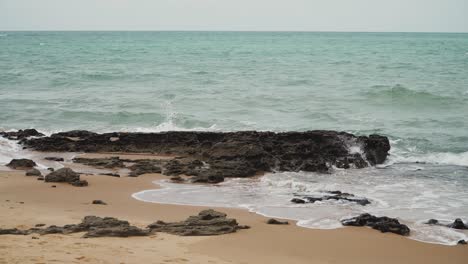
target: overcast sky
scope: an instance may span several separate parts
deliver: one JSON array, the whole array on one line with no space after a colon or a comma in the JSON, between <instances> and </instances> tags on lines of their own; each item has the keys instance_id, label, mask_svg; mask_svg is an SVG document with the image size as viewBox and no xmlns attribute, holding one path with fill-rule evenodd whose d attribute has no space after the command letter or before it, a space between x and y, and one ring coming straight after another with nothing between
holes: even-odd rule
<instances>
[{"instance_id":1,"label":"overcast sky","mask_svg":"<svg viewBox=\"0 0 468 264\"><path fill-rule=\"evenodd\" d=\"M468 0L0 0L0 30L227 30L278 31L401 31L458 32L468 32Z\"/></svg>"}]
</instances>

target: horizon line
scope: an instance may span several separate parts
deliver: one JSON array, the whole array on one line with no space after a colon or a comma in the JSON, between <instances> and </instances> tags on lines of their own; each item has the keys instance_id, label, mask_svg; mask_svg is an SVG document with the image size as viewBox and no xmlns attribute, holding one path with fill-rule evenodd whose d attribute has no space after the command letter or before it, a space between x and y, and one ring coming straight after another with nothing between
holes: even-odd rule
<instances>
[{"instance_id":1,"label":"horizon line","mask_svg":"<svg viewBox=\"0 0 468 264\"><path fill-rule=\"evenodd\" d=\"M165 29L157 30L117 30L99 29L97 30L81 29L21 29L17 30L13 29L0 29L0 32L213 32L254 33L408 33L445 34L467 34L468 31L352 31L314 30L163 30Z\"/></svg>"}]
</instances>

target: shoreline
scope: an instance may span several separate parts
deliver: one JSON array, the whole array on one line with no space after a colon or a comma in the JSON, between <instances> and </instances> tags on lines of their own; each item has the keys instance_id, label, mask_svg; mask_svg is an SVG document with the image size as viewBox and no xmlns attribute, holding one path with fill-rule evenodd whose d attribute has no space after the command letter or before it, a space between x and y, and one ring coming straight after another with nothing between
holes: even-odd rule
<instances>
[{"instance_id":1,"label":"shoreline","mask_svg":"<svg viewBox=\"0 0 468 264\"><path fill-rule=\"evenodd\" d=\"M179 237L158 233L154 237L134 238L104 238L82 239L72 235L46 235L32 241L31 236L19 236L5 235L0 240L0 252L6 252L0 259L0 263L36 263L40 261L56 259L69 262L71 255L78 264L82 256L106 263L113 263L119 259L111 253L121 247L136 253L124 263L140 263L144 261L184 263L270 263L360 263L464 263L468 257L468 248L461 246L447 246L420 242L391 234L384 234L368 228L341 228L334 230L321 230L305 228L292 223L286 226L266 225L267 217L240 208L215 208L238 220L239 224L252 226L247 230L242 230L232 234L210 237ZM45 183L38 181L33 177L25 177L23 171L0 171L0 212L3 216L0 227L31 227L39 223L63 225L77 222L86 215L110 216L126 220L138 226L144 226L157 220L179 221L208 207L150 203L137 200L131 197L133 193L155 187L154 181L168 178L159 174L146 174L136 178L127 177L119 178L104 176L83 176L91 185L87 187L79 188L58 183L54 183L58 188L51 188L52 183ZM156 248L166 248L165 255L148 253ZM90 204L93 199L100 199L109 204L104 206ZM434 252L432 259L425 259L428 251ZM43 252L43 242L48 245L48 252ZM18 255L18 248L26 248ZM90 245L98 245L90 251Z\"/></svg>"}]
</instances>

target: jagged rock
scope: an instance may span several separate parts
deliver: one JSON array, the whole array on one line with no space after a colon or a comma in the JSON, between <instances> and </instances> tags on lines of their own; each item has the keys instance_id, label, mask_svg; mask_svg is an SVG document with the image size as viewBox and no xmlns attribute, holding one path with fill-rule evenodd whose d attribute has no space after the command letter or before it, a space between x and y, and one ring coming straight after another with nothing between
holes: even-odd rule
<instances>
[{"instance_id":1,"label":"jagged rock","mask_svg":"<svg viewBox=\"0 0 468 264\"><path fill-rule=\"evenodd\" d=\"M80 175L69 168L62 168L48 174L45 178L45 182L65 182L69 183L76 182L80 181Z\"/></svg>"},{"instance_id":2,"label":"jagged rock","mask_svg":"<svg viewBox=\"0 0 468 264\"><path fill-rule=\"evenodd\" d=\"M377 217L366 213L359 216L348 219L345 219L341 221L344 226L368 226L372 228L380 231L384 233L389 232L405 236L409 235L410 229L405 225L400 223L397 219L393 218L385 217Z\"/></svg>"},{"instance_id":3,"label":"jagged rock","mask_svg":"<svg viewBox=\"0 0 468 264\"><path fill-rule=\"evenodd\" d=\"M161 173L162 172L161 165L160 167L161 162L157 160L142 160L140 161L136 161L138 162L128 168L132 171L129 175L131 177L136 177L143 174L157 173Z\"/></svg>"},{"instance_id":4,"label":"jagged rock","mask_svg":"<svg viewBox=\"0 0 468 264\"><path fill-rule=\"evenodd\" d=\"M267 224L276 225L287 225L290 223L287 221L280 221L276 219L271 218L271 220L270 218L267 222Z\"/></svg>"},{"instance_id":5,"label":"jagged rock","mask_svg":"<svg viewBox=\"0 0 468 264\"><path fill-rule=\"evenodd\" d=\"M84 164L90 166L100 167L105 168L121 168L125 167L124 163L123 159L122 161L119 157L112 157L108 158L74 158L72 162Z\"/></svg>"},{"instance_id":6,"label":"jagged rock","mask_svg":"<svg viewBox=\"0 0 468 264\"><path fill-rule=\"evenodd\" d=\"M340 191L329 191L331 192L326 192L331 194L333 195L327 195L319 197L306 196L301 198L302 199L295 198L291 200L291 202L296 203L314 203L318 201L333 200L341 200L356 203L360 205L364 206L371 203L368 199L364 198L358 198L354 196L354 194L347 193L343 193Z\"/></svg>"},{"instance_id":7,"label":"jagged rock","mask_svg":"<svg viewBox=\"0 0 468 264\"><path fill-rule=\"evenodd\" d=\"M158 221L148 226L149 229L154 232L163 232L183 236L204 236L226 234L235 232L239 229L248 228L239 225L235 219L226 218L226 214L209 209L202 211L196 216L191 216L184 221L171 223L167 223L162 221Z\"/></svg>"},{"instance_id":8,"label":"jagged rock","mask_svg":"<svg viewBox=\"0 0 468 264\"><path fill-rule=\"evenodd\" d=\"M308 171L327 172L332 165L345 168L353 167L360 168L372 165L383 163L387 157L390 146L387 137L375 135L358 137L348 133L331 131L286 132L282 133L247 131L225 133L219 132L175 132L149 133L110 133L100 134L84 131L73 131L54 134L49 137L26 139L21 143L25 146L39 151L100 152L127 152L173 154L191 156L191 161L187 160L170 161L163 164L149 163L141 163L133 167L132 177L145 173L159 173L162 165L164 174L170 176L186 175L199 177L199 181L207 181L214 173L223 177L248 177L253 176L260 172L275 171ZM361 146L364 155L349 152L350 146Z\"/></svg>"},{"instance_id":9,"label":"jagged rock","mask_svg":"<svg viewBox=\"0 0 468 264\"><path fill-rule=\"evenodd\" d=\"M463 240L460 240L456 243L459 245L467 245L468 244L467 241Z\"/></svg>"},{"instance_id":10,"label":"jagged rock","mask_svg":"<svg viewBox=\"0 0 468 264\"><path fill-rule=\"evenodd\" d=\"M31 169L27 171L26 171L25 175L28 176L42 176L41 172L39 170L32 168L34 169Z\"/></svg>"},{"instance_id":11,"label":"jagged rock","mask_svg":"<svg viewBox=\"0 0 468 264\"><path fill-rule=\"evenodd\" d=\"M21 140L30 137L40 137L45 135L41 133L34 129L26 129L24 130L20 130L13 132L0 132L0 136L4 137L11 140Z\"/></svg>"},{"instance_id":12,"label":"jagged rock","mask_svg":"<svg viewBox=\"0 0 468 264\"><path fill-rule=\"evenodd\" d=\"M14 169L26 169L35 167L37 164L33 161L29 159L13 159L5 166L7 166Z\"/></svg>"},{"instance_id":13,"label":"jagged rock","mask_svg":"<svg viewBox=\"0 0 468 264\"><path fill-rule=\"evenodd\" d=\"M92 204L101 205L106 205L108 204L101 200L94 200L93 199Z\"/></svg>"},{"instance_id":14,"label":"jagged rock","mask_svg":"<svg viewBox=\"0 0 468 264\"><path fill-rule=\"evenodd\" d=\"M63 158L59 157L46 157L43 159L51 161L63 162L64 160Z\"/></svg>"}]
</instances>

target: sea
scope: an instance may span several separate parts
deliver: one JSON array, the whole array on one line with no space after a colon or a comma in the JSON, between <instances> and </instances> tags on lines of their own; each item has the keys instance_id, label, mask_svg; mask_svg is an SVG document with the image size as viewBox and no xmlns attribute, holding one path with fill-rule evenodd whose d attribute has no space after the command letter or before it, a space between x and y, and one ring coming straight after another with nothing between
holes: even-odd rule
<instances>
[{"instance_id":1,"label":"sea","mask_svg":"<svg viewBox=\"0 0 468 264\"><path fill-rule=\"evenodd\" d=\"M411 239L432 243L452 245L468 237L467 232L440 226L429 226L423 223L432 217L448 224L458 217L468 223L468 33L349 33L327 32L0 32L0 130L35 128L46 134L75 129L85 129L99 132L120 131L152 132L178 130L191 131L235 131L244 130L277 131L338 130L360 135L379 134L389 137L392 149L386 162L375 167L344 170L335 168L329 175L304 172L281 172L269 173L258 179L232 179L213 186L174 184L167 181L156 182L164 188L143 191L132 196L147 202L243 208L262 215L298 220L298 225L308 228L328 229L341 228L340 220L366 212L381 216L395 217L412 228ZM369 198L371 205L363 206L347 202L322 202L300 205L289 202L296 195L312 195L337 190ZM5 164L12 158L34 155L12 141L0 138L0 164Z\"/></svg>"}]
</instances>

